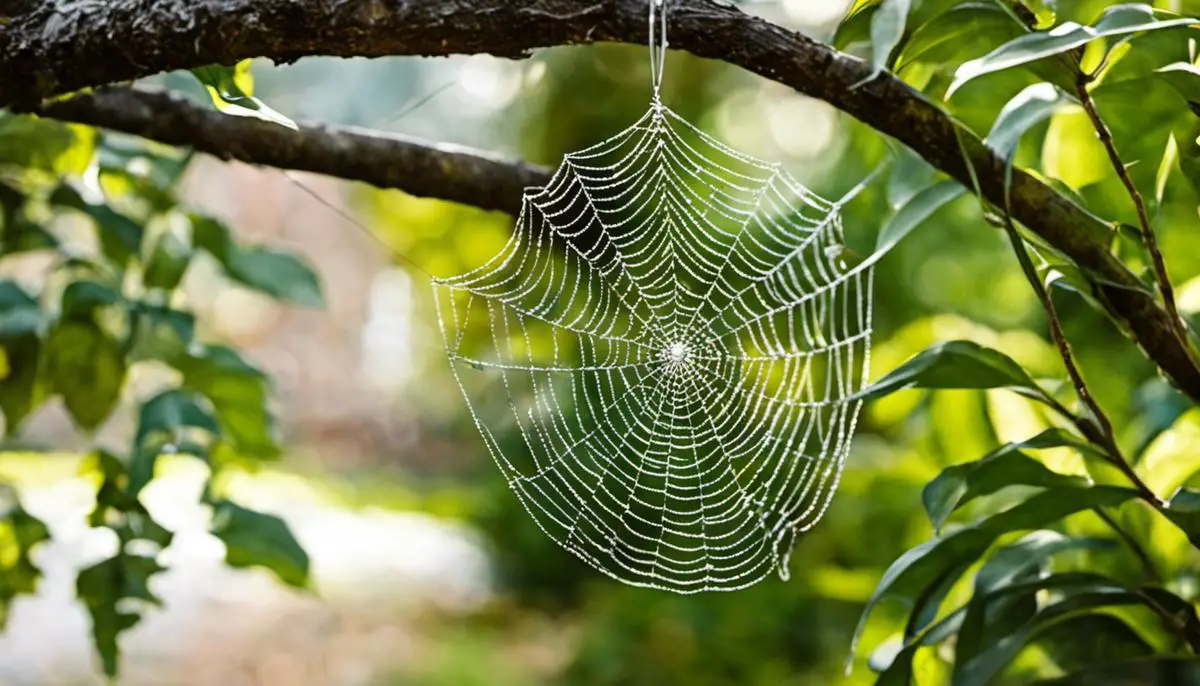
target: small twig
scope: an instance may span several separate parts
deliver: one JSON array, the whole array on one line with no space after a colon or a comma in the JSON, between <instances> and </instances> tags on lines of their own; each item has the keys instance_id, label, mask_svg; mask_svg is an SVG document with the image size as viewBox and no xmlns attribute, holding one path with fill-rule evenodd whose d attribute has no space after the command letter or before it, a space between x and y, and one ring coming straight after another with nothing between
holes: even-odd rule
<instances>
[{"instance_id":1,"label":"small twig","mask_svg":"<svg viewBox=\"0 0 1200 686\"><path fill-rule=\"evenodd\" d=\"M1139 221L1142 240L1151 258L1155 275L1165 308L1172 324L1174 334L1186 345L1189 338L1176 304L1174 289L1170 281L1164 257L1159 247L1156 236L1151 226L1145 202L1133 181L1120 157L1110 130L1101 118L1087 87L1093 77L1080 70L1076 79L1076 92L1081 104L1097 133L1098 137L1105 149L1112 165L1134 204Z\"/></svg>"}]
</instances>

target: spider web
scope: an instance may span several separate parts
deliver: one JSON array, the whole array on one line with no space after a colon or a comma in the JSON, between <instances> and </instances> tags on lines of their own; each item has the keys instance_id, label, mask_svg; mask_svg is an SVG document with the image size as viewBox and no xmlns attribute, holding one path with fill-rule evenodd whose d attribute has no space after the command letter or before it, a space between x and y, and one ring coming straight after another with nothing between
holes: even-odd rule
<instances>
[{"instance_id":1,"label":"spider web","mask_svg":"<svg viewBox=\"0 0 1200 686\"><path fill-rule=\"evenodd\" d=\"M826 510L839 481L861 404L855 397L869 371L873 261L849 267L843 263L841 207L810 192L783 169L736 152L702 132L655 99L645 116L623 132L565 159L545 188L527 190L514 235L499 253L481 268L434 284L440 325L453 371L486 445L514 493L549 537L595 568L623 582L684 593L745 588L777 569L784 578L795 535L814 525Z\"/></svg>"}]
</instances>

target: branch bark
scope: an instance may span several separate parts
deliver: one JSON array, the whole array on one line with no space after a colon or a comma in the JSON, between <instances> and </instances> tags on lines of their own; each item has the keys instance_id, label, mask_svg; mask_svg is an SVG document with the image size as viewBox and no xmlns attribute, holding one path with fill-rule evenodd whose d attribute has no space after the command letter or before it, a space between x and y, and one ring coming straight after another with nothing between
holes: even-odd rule
<instances>
[{"instance_id":1,"label":"branch bark","mask_svg":"<svg viewBox=\"0 0 1200 686\"><path fill-rule=\"evenodd\" d=\"M382 188L395 188L413 195L448 200L485 209L518 214L525 187L543 185L549 181L549 171L538 166L456 146L424 142L399 135L325 124L298 123L298 132L259 119L236 117L196 105L179 94L120 87L107 87L69 98L47 102L35 110L37 114L137 135L172 145L186 146L222 159L313 172L364 182Z\"/></svg>"},{"instance_id":2,"label":"branch bark","mask_svg":"<svg viewBox=\"0 0 1200 686\"><path fill-rule=\"evenodd\" d=\"M411 0L50 0L18 13L0 28L0 105L35 109L44 98L100 84L131 80L154 73L263 56L287 63L306 55L363 56L483 53L520 58L537 48L608 41L644 43L648 35L644 0L443 0L434 3ZM671 45L699 56L723 60L827 102L905 144L935 166L971 188L970 160L984 197L996 206L1005 206L1005 164L972 133L958 127L942 109L886 72L855 87L872 72L863 62L810 39L712 0L676 0L671 19ZM1200 402L1200 364L1191 345L1177 336L1171 318L1143 283L1108 251L1106 223L1027 173L1015 171L1009 193L1013 216L1088 272L1098 285L1098 297L1177 388Z\"/></svg>"}]
</instances>

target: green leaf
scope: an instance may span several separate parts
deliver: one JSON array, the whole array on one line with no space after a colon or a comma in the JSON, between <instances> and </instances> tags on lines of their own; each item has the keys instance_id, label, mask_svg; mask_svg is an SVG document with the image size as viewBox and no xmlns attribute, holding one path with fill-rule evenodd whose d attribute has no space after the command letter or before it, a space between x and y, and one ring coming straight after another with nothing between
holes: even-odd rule
<instances>
[{"instance_id":1,"label":"green leaf","mask_svg":"<svg viewBox=\"0 0 1200 686\"><path fill-rule=\"evenodd\" d=\"M244 285L277 298L307 306L318 307L323 305L323 298L317 276L310 266L297 256L261 246L238 247L228 265L230 276Z\"/></svg>"},{"instance_id":2,"label":"green leaf","mask_svg":"<svg viewBox=\"0 0 1200 686\"><path fill-rule=\"evenodd\" d=\"M1036 642L1050 657L1059 669L1070 670L1110 661L1123 661L1146 657L1154 654L1154 649L1133 629L1124 621L1113 615L1098 613L1071 617L1059 623L1053 624L1041 633Z\"/></svg>"},{"instance_id":3,"label":"green leaf","mask_svg":"<svg viewBox=\"0 0 1200 686\"><path fill-rule=\"evenodd\" d=\"M61 394L67 409L77 424L88 431L93 430L107 419L119 400L127 369L123 353L119 345L94 323L89 321L62 321L48 335L43 351L46 380L52 393Z\"/></svg>"},{"instance_id":4,"label":"green leaf","mask_svg":"<svg viewBox=\"0 0 1200 686\"><path fill-rule=\"evenodd\" d=\"M1067 101L1058 89L1050 83L1038 83L1024 89L1010 100L1001 111L985 141L1000 157L1010 160L1017 148L1019 142L1024 133L1034 126L1046 120Z\"/></svg>"},{"instance_id":5,"label":"green leaf","mask_svg":"<svg viewBox=\"0 0 1200 686\"><path fill-rule=\"evenodd\" d=\"M23 507L15 489L7 484L0 484L0 628L6 626L12 601L19 595L36 593L38 582L42 575L40 569L32 562L31 553L35 546L50 539L50 532L43 522L29 514Z\"/></svg>"},{"instance_id":6,"label":"green leaf","mask_svg":"<svg viewBox=\"0 0 1200 686\"><path fill-rule=\"evenodd\" d=\"M907 19L910 8L910 0L883 0L871 19L871 38L872 52L870 62L872 78L882 72L887 66L891 55L904 36Z\"/></svg>"},{"instance_id":7,"label":"green leaf","mask_svg":"<svg viewBox=\"0 0 1200 686\"><path fill-rule=\"evenodd\" d=\"M1183 26L1196 22L1196 19L1175 17L1163 18L1167 14L1143 4L1124 4L1108 8L1094 26L1088 27L1072 22L1066 22L1050 30L1026 34L1006 43L983 57L965 63L956 71L954 80L946 94L947 100L964 84L980 76L1025 64L1073 50L1101 37L1123 35Z\"/></svg>"},{"instance_id":8,"label":"green leaf","mask_svg":"<svg viewBox=\"0 0 1200 686\"><path fill-rule=\"evenodd\" d=\"M953 684L966 686L988 683L1010 663L1025 646L1057 625L1094 612L1101 608L1140 604L1144 600L1135 592L1114 585L1081 591L1040 609L1035 616L1018 630L996 641L964 664L956 664Z\"/></svg>"},{"instance_id":9,"label":"green leaf","mask_svg":"<svg viewBox=\"0 0 1200 686\"><path fill-rule=\"evenodd\" d=\"M189 212L188 218L191 224L193 245L197 248L208 252L223 268L227 269L236 247L229 230L225 225L215 218Z\"/></svg>"},{"instance_id":10,"label":"green leaf","mask_svg":"<svg viewBox=\"0 0 1200 686\"><path fill-rule=\"evenodd\" d=\"M194 214L189 217L192 223L193 242L196 247L209 253L222 266L229 277L248 287L278 298L289 300L302 305L319 306L324 303L318 279L315 273L301 258L262 246L243 247L236 244L227 228L214 218Z\"/></svg>"},{"instance_id":11,"label":"green leaf","mask_svg":"<svg viewBox=\"0 0 1200 686\"><path fill-rule=\"evenodd\" d=\"M956 181L946 180L935 184L919 192L908 201L882 228L877 239L876 252L881 253L890 250L916 228L924 222L939 209L965 193L965 188Z\"/></svg>"},{"instance_id":12,"label":"green leaf","mask_svg":"<svg viewBox=\"0 0 1200 686\"><path fill-rule=\"evenodd\" d=\"M240 62L234 67L211 65L194 69L190 71L206 88L215 107L222 112L230 115L252 117L280 125L293 130L299 130L294 121L271 108L253 95L253 81L250 69L252 60L247 59Z\"/></svg>"},{"instance_id":13,"label":"green leaf","mask_svg":"<svg viewBox=\"0 0 1200 686\"><path fill-rule=\"evenodd\" d=\"M9 339L36 334L44 321L44 316L36 300L12 281L0 281L0 340Z\"/></svg>"},{"instance_id":14,"label":"green leaf","mask_svg":"<svg viewBox=\"0 0 1200 686\"><path fill-rule=\"evenodd\" d=\"M1166 517L1186 534L1194 547L1200 548L1200 491L1182 488L1172 495L1163 513Z\"/></svg>"},{"instance_id":15,"label":"green leaf","mask_svg":"<svg viewBox=\"0 0 1200 686\"><path fill-rule=\"evenodd\" d=\"M851 655L855 654L858 640L874 607L884 598L913 598L948 569L962 564L964 560L976 560L1003 534L1041 528L1076 513L1098 507L1115 506L1138 498L1138 494L1130 489L1107 486L1096 486L1087 488L1056 488L1038 493L1014 507L983 520L922 544L906 552L887 569L864 610L853 639Z\"/></svg>"},{"instance_id":16,"label":"green leaf","mask_svg":"<svg viewBox=\"0 0 1200 686\"><path fill-rule=\"evenodd\" d=\"M1170 428L1157 436L1144 451L1138 462L1137 470L1151 490L1160 495L1171 495L1200 470L1200 409L1192 408L1177 418Z\"/></svg>"},{"instance_id":17,"label":"green leaf","mask_svg":"<svg viewBox=\"0 0 1200 686\"><path fill-rule=\"evenodd\" d=\"M304 589L309 584L309 559L307 554L295 539L286 523L279 517L247 509L229 501L219 501L214 507L212 533L224 542L227 550L226 563L235 568L264 567L274 572L282 582Z\"/></svg>"},{"instance_id":18,"label":"green leaf","mask_svg":"<svg viewBox=\"0 0 1200 686\"><path fill-rule=\"evenodd\" d=\"M844 49L853 44L868 41L870 36L872 20L882 0L856 0L845 18L839 23L831 43L838 49Z\"/></svg>"},{"instance_id":19,"label":"green leaf","mask_svg":"<svg viewBox=\"0 0 1200 686\"><path fill-rule=\"evenodd\" d=\"M57 247L60 241L46 230L26 217L23 211L28 199L26 195L12 186L0 180L0 248L0 254L5 255Z\"/></svg>"},{"instance_id":20,"label":"green leaf","mask_svg":"<svg viewBox=\"0 0 1200 686\"><path fill-rule=\"evenodd\" d=\"M1035 682L1043 686L1095 686L1114 685L1161 686L1180 686L1200 683L1200 659L1161 656L1151 659L1097 665L1057 678Z\"/></svg>"},{"instance_id":21,"label":"green leaf","mask_svg":"<svg viewBox=\"0 0 1200 686\"><path fill-rule=\"evenodd\" d=\"M42 343L36 335L26 335L18 337L0 340L0 345L7 363L7 374L0 378L0 406L5 418L6 436L14 436L21 424L28 415L46 399L45 390L39 382L37 373L41 362Z\"/></svg>"},{"instance_id":22,"label":"green leaf","mask_svg":"<svg viewBox=\"0 0 1200 686\"><path fill-rule=\"evenodd\" d=\"M133 459L129 469L130 491L137 494L152 479L158 456L163 451L179 451L183 445L191 445L191 432L198 431L206 433L210 440L220 436L220 427L217 421L200 396L188 390L172 389L159 394L142 404L134 445Z\"/></svg>"},{"instance_id":23,"label":"green leaf","mask_svg":"<svg viewBox=\"0 0 1200 686\"><path fill-rule=\"evenodd\" d=\"M994 608L998 606L1017 607L1027 606L1024 601L1035 594L1045 591L1069 592L1076 589L1102 588L1107 590L1116 583L1100 575L1081 573L1067 573L1037 577L1003 586L972 600L987 608ZM962 606L946 615L918 637L904 644L894 657L877 682L877 686L911 686L913 674L913 658L921 647L938 645L963 630L968 607ZM988 612L995 619L996 612ZM1037 607L1028 615L1033 616Z\"/></svg>"},{"instance_id":24,"label":"green leaf","mask_svg":"<svg viewBox=\"0 0 1200 686\"><path fill-rule=\"evenodd\" d=\"M143 284L148 288L157 288L167 290L173 290L179 285L190 263L192 252L190 246L171 233L165 233L158 240L146 265L143 276Z\"/></svg>"},{"instance_id":25,"label":"green leaf","mask_svg":"<svg viewBox=\"0 0 1200 686\"><path fill-rule=\"evenodd\" d=\"M130 488L130 480L125 464L113 454L101 449L91 455L92 467L101 475L101 483L96 495L96 504L89 516L89 523L93 528L105 527L111 529L117 536L122 548L130 541L138 539L152 542L165 549L172 542L174 534L156 522L138 498L138 491Z\"/></svg>"},{"instance_id":26,"label":"green leaf","mask_svg":"<svg viewBox=\"0 0 1200 686\"><path fill-rule=\"evenodd\" d=\"M162 193L170 194L170 189L180 181L192 158L191 152L142 138L102 132L97 147L97 164L102 173L119 173L143 179L146 185L158 190L154 192L140 186L134 191L144 195L148 190L152 196L158 196ZM168 200L161 196L147 199ZM174 206L174 202L162 204Z\"/></svg>"},{"instance_id":27,"label":"green leaf","mask_svg":"<svg viewBox=\"0 0 1200 686\"><path fill-rule=\"evenodd\" d=\"M1172 170L1178 165L1179 147L1173 132L1168 138L1155 179L1155 201L1161 205Z\"/></svg>"},{"instance_id":28,"label":"green leaf","mask_svg":"<svg viewBox=\"0 0 1200 686\"><path fill-rule=\"evenodd\" d=\"M1087 479L1061 474L1048 469L1045 465L1021 452L1022 448L1033 447L1022 443L1009 443L977 461L948 467L924 488L922 498L927 513L936 531L940 531L945 522L954 511L976 498L994 493L1008 486L1021 485L1049 488L1058 487L1086 487Z\"/></svg>"},{"instance_id":29,"label":"green leaf","mask_svg":"<svg viewBox=\"0 0 1200 686\"><path fill-rule=\"evenodd\" d=\"M136 339L131 355L135 360L152 359L163 361L173 365L176 360L186 356L188 348L195 338L195 316L191 313L144 301L139 301L132 304L132 311L138 323L135 333Z\"/></svg>"},{"instance_id":30,"label":"green leaf","mask_svg":"<svg viewBox=\"0 0 1200 686\"><path fill-rule=\"evenodd\" d=\"M951 8L943 14L937 16L915 30L905 44L896 61L895 71L911 64L922 62L934 64L955 63L966 57L980 54L979 47L1005 42L1023 33L1021 25L1008 13L995 4L987 2L968 2Z\"/></svg>"},{"instance_id":31,"label":"green leaf","mask_svg":"<svg viewBox=\"0 0 1200 686\"><path fill-rule=\"evenodd\" d=\"M275 420L268 407L269 379L259 369L248 363L233 350L223 346L209 345L199 354L178 360L175 364L183 375L183 385L205 395L215 408L223 435L233 450L239 454L258 459L275 459L281 452Z\"/></svg>"},{"instance_id":32,"label":"green leaf","mask_svg":"<svg viewBox=\"0 0 1200 686\"><path fill-rule=\"evenodd\" d=\"M161 601L150 592L149 579L164 568L151 558L120 552L115 556L80 571L76 581L76 593L91 615L94 643L102 661L104 672L110 677L115 677L118 670L119 653L118 638L120 634L136 625L142 617L135 608L139 605L161 605Z\"/></svg>"},{"instance_id":33,"label":"green leaf","mask_svg":"<svg viewBox=\"0 0 1200 686\"><path fill-rule=\"evenodd\" d=\"M1188 62L1176 62L1155 70L1162 79L1181 94L1186 101L1200 103L1200 67Z\"/></svg>"},{"instance_id":34,"label":"green leaf","mask_svg":"<svg viewBox=\"0 0 1200 686\"><path fill-rule=\"evenodd\" d=\"M0 112L0 167L11 166L60 174L81 173L86 170L94 154L95 133L85 127L65 124L51 119L45 119L27 115L14 115L7 112Z\"/></svg>"},{"instance_id":35,"label":"green leaf","mask_svg":"<svg viewBox=\"0 0 1200 686\"><path fill-rule=\"evenodd\" d=\"M97 227L103 253L110 259L122 265L139 252L143 234L143 228L138 222L103 203L93 203L87 200L73 187L67 184L62 184L50 195L53 204L71 208L79 211L91 218Z\"/></svg>"},{"instance_id":36,"label":"green leaf","mask_svg":"<svg viewBox=\"0 0 1200 686\"><path fill-rule=\"evenodd\" d=\"M176 437L187 429L199 429L214 435L219 434L220 430L218 423L209 410L201 405L197 396L185 390L174 389L160 393L143 404L139 417L139 421L135 444L142 445L150 437L159 431Z\"/></svg>"},{"instance_id":37,"label":"green leaf","mask_svg":"<svg viewBox=\"0 0 1200 686\"><path fill-rule=\"evenodd\" d=\"M1065 261L1051 261L1040 265L1038 271L1044 283L1047 288L1057 288L1073 293L1081 298L1099 312L1105 312L1104 308L1096 297L1096 290L1092 283L1082 270L1073 263Z\"/></svg>"},{"instance_id":38,"label":"green leaf","mask_svg":"<svg viewBox=\"0 0 1200 686\"><path fill-rule=\"evenodd\" d=\"M920 353L878 381L856 394L853 399L872 400L902 390L915 388L938 389L978 389L1007 388L1017 393L1047 403L1049 398L1017 363L1002 353L966 340L958 340L937 344Z\"/></svg>"},{"instance_id":39,"label":"green leaf","mask_svg":"<svg viewBox=\"0 0 1200 686\"><path fill-rule=\"evenodd\" d=\"M1025 593L996 594L996 592L1016 584L1045 576L1048 571L1047 561L1059 553L1083 549L1095 549L1116 546L1112 540L1091 538L1070 538L1057 532L1043 530L1032 532L1013 544L1000 549L984 565L976 575L972 597L966 605L955 646L955 664L964 663L976 655L986 646L1024 625L1036 613L1038 605L1036 595L1041 588Z\"/></svg>"},{"instance_id":40,"label":"green leaf","mask_svg":"<svg viewBox=\"0 0 1200 686\"><path fill-rule=\"evenodd\" d=\"M61 302L61 318L67 320L91 320L94 316L97 309L113 305L124 301L121 293L104 284L88 280L78 280L70 282L63 292Z\"/></svg>"}]
</instances>

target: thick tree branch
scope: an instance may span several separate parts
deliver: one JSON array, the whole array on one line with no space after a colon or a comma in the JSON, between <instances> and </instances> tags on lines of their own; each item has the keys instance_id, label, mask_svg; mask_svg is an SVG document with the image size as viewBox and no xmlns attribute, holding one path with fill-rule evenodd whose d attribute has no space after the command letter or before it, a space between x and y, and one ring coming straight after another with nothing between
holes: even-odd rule
<instances>
[{"instance_id":1,"label":"thick tree branch","mask_svg":"<svg viewBox=\"0 0 1200 686\"><path fill-rule=\"evenodd\" d=\"M377 187L399 189L413 195L443 199L515 215L520 209L525 187L544 185L549 179L549 171L531 164L506 160L490 154L449 145L423 142L397 135L324 124L299 124L299 132L258 119L231 116L194 104L179 94L120 87L108 87L69 98L48 102L35 111L42 115L128 133L173 145L185 146L225 159L289 169L309 171L368 183Z\"/></svg>"},{"instance_id":2,"label":"thick tree branch","mask_svg":"<svg viewBox=\"0 0 1200 686\"><path fill-rule=\"evenodd\" d=\"M646 42L646 0L314 0L48 0L20 11L0 29L0 106L36 107L43 98L95 85L133 79L153 73L262 56L288 62L306 55L364 56L487 53L518 58L539 47L607 41ZM935 166L971 187L968 161L974 167L982 194L995 206L1005 205L1005 164L972 133L960 130L940 108L886 72L856 87L871 71L865 64L830 47L711 0L675 0L672 14L670 44L699 56L726 61L830 103L876 129L903 142ZM1017 171L1009 191L1013 216L1087 271L1100 286L1097 295L1176 386L1200 401L1200 366L1188 341L1181 340L1171 319L1152 294L1107 248L1107 226L1098 218L1028 174Z\"/></svg>"}]
</instances>

